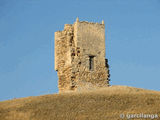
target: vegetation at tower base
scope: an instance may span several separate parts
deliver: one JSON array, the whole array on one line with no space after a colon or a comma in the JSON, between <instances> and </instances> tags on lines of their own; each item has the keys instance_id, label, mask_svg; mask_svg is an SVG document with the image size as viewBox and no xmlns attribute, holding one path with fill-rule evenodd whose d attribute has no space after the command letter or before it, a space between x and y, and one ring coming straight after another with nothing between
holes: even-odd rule
<instances>
[{"instance_id":1,"label":"vegetation at tower base","mask_svg":"<svg viewBox=\"0 0 160 120\"><path fill-rule=\"evenodd\" d=\"M59 80L58 79L58 84L59 92L76 91L82 90L87 88L90 87L90 88L95 87L104 87L109 86L109 68L108 61L105 57L105 29L104 20L101 25L101 23L94 23L83 21L79 21L77 18L77 21L73 24L65 24L64 29L63 31L59 31L55 32L55 70L57 71Z\"/></svg>"},{"instance_id":2,"label":"vegetation at tower base","mask_svg":"<svg viewBox=\"0 0 160 120\"><path fill-rule=\"evenodd\" d=\"M102 88L88 91L78 92L72 92L57 94L40 96L36 97L31 97L16 99L5 101L0 102L0 120L120 120L120 114L135 113L140 114L138 113L151 114L156 114L160 115L160 92L156 91L147 90L136 88L124 86L109 86L111 87Z\"/></svg>"}]
</instances>

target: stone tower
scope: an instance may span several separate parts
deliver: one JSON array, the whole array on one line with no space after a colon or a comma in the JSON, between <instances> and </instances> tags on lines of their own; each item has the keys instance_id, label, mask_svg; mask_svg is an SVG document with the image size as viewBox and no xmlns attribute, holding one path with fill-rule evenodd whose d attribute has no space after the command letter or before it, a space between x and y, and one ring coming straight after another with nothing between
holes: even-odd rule
<instances>
[{"instance_id":1,"label":"stone tower","mask_svg":"<svg viewBox=\"0 0 160 120\"><path fill-rule=\"evenodd\" d=\"M58 73L58 77L59 79L58 84L59 92L74 91L89 89L102 87L107 86L109 86L109 70L108 61L105 57L105 27L104 22L103 20L101 24L99 23L93 23L89 22L81 21L77 18L76 22L73 24L65 24L64 29L63 31L59 31L55 32L55 69Z\"/></svg>"}]
</instances>

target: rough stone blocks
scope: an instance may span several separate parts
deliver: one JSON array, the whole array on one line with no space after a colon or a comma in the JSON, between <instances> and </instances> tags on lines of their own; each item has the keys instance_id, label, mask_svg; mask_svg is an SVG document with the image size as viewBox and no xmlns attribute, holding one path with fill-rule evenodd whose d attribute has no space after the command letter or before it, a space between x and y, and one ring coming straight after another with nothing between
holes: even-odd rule
<instances>
[{"instance_id":1,"label":"rough stone blocks","mask_svg":"<svg viewBox=\"0 0 160 120\"><path fill-rule=\"evenodd\" d=\"M104 21L102 21L102 24L96 23L92 23L83 21L81 22L77 19L75 23L73 25L69 24L65 24L64 30L55 32L55 69L58 73L58 77L59 79L58 84L59 92L76 91L90 89L102 87L107 86L109 86L109 68L108 61L105 57L105 28Z\"/></svg>"}]
</instances>

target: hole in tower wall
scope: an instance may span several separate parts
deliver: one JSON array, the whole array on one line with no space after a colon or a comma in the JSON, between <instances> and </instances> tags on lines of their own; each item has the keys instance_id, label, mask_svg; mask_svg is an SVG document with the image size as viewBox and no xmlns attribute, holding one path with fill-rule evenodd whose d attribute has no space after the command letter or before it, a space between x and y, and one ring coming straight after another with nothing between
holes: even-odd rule
<instances>
[{"instance_id":1,"label":"hole in tower wall","mask_svg":"<svg viewBox=\"0 0 160 120\"><path fill-rule=\"evenodd\" d=\"M109 68L108 61L108 59L105 59L105 67L108 68Z\"/></svg>"},{"instance_id":2,"label":"hole in tower wall","mask_svg":"<svg viewBox=\"0 0 160 120\"><path fill-rule=\"evenodd\" d=\"M71 56L75 56L75 53L72 53Z\"/></svg>"},{"instance_id":3,"label":"hole in tower wall","mask_svg":"<svg viewBox=\"0 0 160 120\"><path fill-rule=\"evenodd\" d=\"M78 50L77 53L80 53L80 50Z\"/></svg>"},{"instance_id":4,"label":"hole in tower wall","mask_svg":"<svg viewBox=\"0 0 160 120\"><path fill-rule=\"evenodd\" d=\"M73 44L74 40L73 42L73 37L72 35L69 41L71 47L72 45L73 47Z\"/></svg>"},{"instance_id":5,"label":"hole in tower wall","mask_svg":"<svg viewBox=\"0 0 160 120\"><path fill-rule=\"evenodd\" d=\"M70 89L73 90L75 89L75 86L71 86Z\"/></svg>"},{"instance_id":6,"label":"hole in tower wall","mask_svg":"<svg viewBox=\"0 0 160 120\"><path fill-rule=\"evenodd\" d=\"M77 50L77 56L79 56L80 52L80 50Z\"/></svg>"},{"instance_id":7,"label":"hole in tower wall","mask_svg":"<svg viewBox=\"0 0 160 120\"><path fill-rule=\"evenodd\" d=\"M89 70L92 70L90 71L94 70L94 56L89 56Z\"/></svg>"}]
</instances>

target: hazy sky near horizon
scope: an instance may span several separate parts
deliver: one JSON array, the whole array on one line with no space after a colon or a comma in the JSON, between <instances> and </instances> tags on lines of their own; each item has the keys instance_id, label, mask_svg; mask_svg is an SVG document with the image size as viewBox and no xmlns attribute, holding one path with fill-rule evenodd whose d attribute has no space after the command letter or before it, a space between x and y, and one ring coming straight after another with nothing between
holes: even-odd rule
<instances>
[{"instance_id":1,"label":"hazy sky near horizon","mask_svg":"<svg viewBox=\"0 0 160 120\"><path fill-rule=\"evenodd\" d=\"M160 23L160 0L84 0L0 0L0 101L10 99L22 97L33 96L56 93L58 92L57 83L58 79L56 71L54 69L54 31L63 30L64 24L73 24L78 16L80 21L98 22L105 21L106 47L106 56L109 60L111 79L110 85L124 85L155 90L160 90Z\"/></svg>"}]
</instances>

